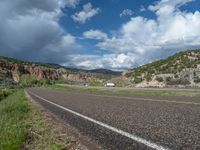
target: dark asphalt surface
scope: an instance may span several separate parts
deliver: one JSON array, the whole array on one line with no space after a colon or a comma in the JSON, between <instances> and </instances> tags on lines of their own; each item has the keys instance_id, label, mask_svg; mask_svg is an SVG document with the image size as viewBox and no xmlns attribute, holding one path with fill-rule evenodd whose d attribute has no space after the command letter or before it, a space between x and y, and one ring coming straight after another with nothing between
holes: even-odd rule
<instances>
[{"instance_id":1,"label":"dark asphalt surface","mask_svg":"<svg viewBox=\"0 0 200 150\"><path fill-rule=\"evenodd\" d=\"M200 97L177 97L155 96L127 95L104 95L80 93L71 93L67 92L50 90L39 88L26 89L30 96L35 100L67 122L79 129L81 133L85 134L89 136L106 149L120 150L133 149L152 149L145 145L127 138L86 120L82 118L65 111L39 99L31 94L31 92L43 98L79 113L129 133L140 137L169 149L186 150L200 150Z\"/></svg>"},{"instance_id":2,"label":"dark asphalt surface","mask_svg":"<svg viewBox=\"0 0 200 150\"><path fill-rule=\"evenodd\" d=\"M92 88L105 89L120 90L127 90L142 91L146 91L153 92L157 91L170 92L178 92L193 93L200 93L200 89L198 88L141 88L137 87L139 88L133 87L107 87L89 86L85 87L87 86L76 85L62 84L57 84L60 86L74 87L85 88Z\"/></svg>"}]
</instances>

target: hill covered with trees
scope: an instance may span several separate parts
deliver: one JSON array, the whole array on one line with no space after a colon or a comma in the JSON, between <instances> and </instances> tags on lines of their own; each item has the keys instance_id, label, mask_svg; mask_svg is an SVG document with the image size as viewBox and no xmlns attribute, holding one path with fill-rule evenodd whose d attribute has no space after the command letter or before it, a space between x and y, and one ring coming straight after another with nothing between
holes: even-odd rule
<instances>
[{"instance_id":1,"label":"hill covered with trees","mask_svg":"<svg viewBox=\"0 0 200 150\"><path fill-rule=\"evenodd\" d=\"M149 84L149 86L151 86L151 82L163 83L164 86L169 85L173 85L194 86L199 86L200 82L200 49L196 49L198 50L190 50L178 53L165 59L164 59L147 64L127 71L123 73L124 77L129 79L133 84L141 84L139 83Z\"/></svg>"}]
</instances>

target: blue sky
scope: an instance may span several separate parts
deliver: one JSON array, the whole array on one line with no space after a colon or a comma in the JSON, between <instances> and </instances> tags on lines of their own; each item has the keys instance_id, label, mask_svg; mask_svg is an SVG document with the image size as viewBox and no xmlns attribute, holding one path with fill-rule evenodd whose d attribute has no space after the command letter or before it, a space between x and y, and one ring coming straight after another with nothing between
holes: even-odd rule
<instances>
[{"instance_id":1,"label":"blue sky","mask_svg":"<svg viewBox=\"0 0 200 150\"><path fill-rule=\"evenodd\" d=\"M0 0L0 15L1 19L0 26L0 55L18 58L25 60L54 63L56 63L67 66L87 69L102 68L117 70L125 70L139 66L156 60L161 59L178 52L189 49L200 48L200 1L196 0L118 0L28 0L20 0L16 1L8 0Z\"/></svg>"},{"instance_id":2,"label":"blue sky","mask_svg":"<svg viewBox=\"0 0 200 150\"><path fill-rule=\"evenodd\" d=\"M65 30L65 31L70 33L76 36L81 37L83 32L87 31L91 29L95 30L96 29L100 30L109 34L111 34L120 28L122 24L127 22L131 19L129 18L136 16L141 15L145 17L151 18L155 17L154 13L149 12L145 11L141 11L141 8L145 8L149 6L151 3L150 1L138 1L128 0L124 1L116 0L111 0L97 1L93 0L91 1L88 0L84 1L80 1L80 5L77 6L76 9L70 9L67 7L64 8L63 11L67 15L60 18L59 23ZM94 8L100 8L100 13L89 20L85 23L80 23L74 22L70 15L72 15L78 11L81 11L84 4L88 4L86 3L91 3ZM98 47L94 47L92 46L98 42L98 41L91 40L85 39L84 41L80 40L81 44L85 46L84 53L93 54L97 53L99 55L99 51L103 51L98 49ZM130 10L134 13L131 15L125 15L121 17L120 16L121 13L126 9ZM104 51L101 54L109 53L110 52Z\"/></svg>"}]
</instances>

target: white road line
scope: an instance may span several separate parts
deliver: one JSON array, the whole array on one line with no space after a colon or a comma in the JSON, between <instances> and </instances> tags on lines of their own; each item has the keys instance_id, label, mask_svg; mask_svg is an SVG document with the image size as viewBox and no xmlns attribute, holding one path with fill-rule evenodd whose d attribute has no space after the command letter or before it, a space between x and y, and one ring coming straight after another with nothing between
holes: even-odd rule
<instances>
[{"instance_id":1,"label":"white road line","mask_svg":"<svg viewBox=\"0 0 200 150\"><path fill-rule=\"evenodd\" d=\"M131 139L139 143L141 143L147 146L157 150L170 150L167 148L163 148L165 147L156 144L144 139L137 136L121 130L111 126L104 123L91 118L74 111L57 104L50 101L46 99L39 96L40 95L34 94L35 93L29 91L28 93L29 93L34 96L44 101L60 108L61 109L62 109L75 115L91 122L98 125L103 127L107 129L117 133L121 135Z\"/></svg>"}]
</instances>

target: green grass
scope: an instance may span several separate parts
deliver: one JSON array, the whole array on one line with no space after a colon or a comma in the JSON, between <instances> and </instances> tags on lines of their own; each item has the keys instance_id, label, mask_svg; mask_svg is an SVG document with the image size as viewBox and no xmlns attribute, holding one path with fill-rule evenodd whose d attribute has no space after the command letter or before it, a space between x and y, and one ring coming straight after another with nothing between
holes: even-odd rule
<instances>
[{"instance_id":1,"label":"green grass","mask_svg":"<svg viewBox=\"0 0 200 150\"><path fill-rule=\"evenodd\" d=\"M20 146L26 138L28 128L29 128L28 120L30 113L30 108L28 102L25 97L22 90L16 92L4 99L0 102L0 149L3 150L15 150L20 148Z\"/></svg>"},{"instance_id":2,"label":"green grass","mask_svg":"<svg viewBox=\"0 0 200 150\"><path fill-rule=\"evenodd\" d=\"M45 149L50 150L60 150L67 145L71 143L66 133L63 137L63 130L54 122L53 122L51 118L45 116L41 110L38 105L34 104L28 100L24 93L23 89L14 92L9 90L4 90L4 92L12 93L10 96L6 95L0 102L0 150L6 150L29 149L34 149L41 150ZM62 139L59 138L62 134Z\"/></svg>"},{"instance_id":3,"label":"green grass","mask_svg":"<svg viewBox=\"0 0 200 150\"><path fill-rule=\"evenodd\" d=\"M6 89L0 89L0 101L8 96L14 92L14 90Z\"/></svg>"},{"instance_id":4,"label":"green grass","mask_svg":"<svg viewBox=\"0 0 200 150\"><path fill-rule=\"evenodd\" d=\"M68 92L80 92L89 93L106 94L133 94L144 95L161 96L200 96L200 94L196 93L182 92L164 91L150 91L135 90L127 89L123 90L119 89L100 88L90 87L88 88L84 87L80 87L64 86L55 85L51 86L47 86L47 88L57 90L62 90Z\"/></svg>"},{"instance_id":5,"label":"green grass","mask_svg":"<svg viewBox=\"0 0 200 150\"><path fill-rule=\"evenodd\" d=\"M51 117L47 116L42 108L38 108L40 107L35 103L31 105L32 112L30 116L30 122L31 128L28 130L30 131L28 137L29 137L24 146L27 149L44 150L60 150L65 149L65 146L71 144L71 142L68 136L63 130L57 122L53 120L52 119Z\"/></svg>"}]
</instances>

